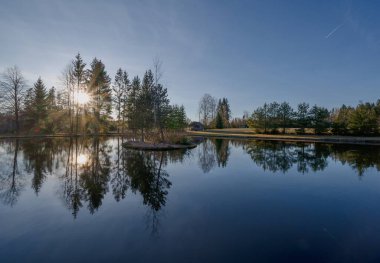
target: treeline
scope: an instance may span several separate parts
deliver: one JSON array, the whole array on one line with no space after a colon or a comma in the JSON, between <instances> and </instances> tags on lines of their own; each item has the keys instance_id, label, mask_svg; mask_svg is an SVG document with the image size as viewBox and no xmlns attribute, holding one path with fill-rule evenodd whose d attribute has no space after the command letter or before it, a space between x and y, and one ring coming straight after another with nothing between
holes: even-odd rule
<instances>
[{"instance_id":1,"label":"treeline","mask_svg":"<svg viewBox=\"0 0 380 263\"><path fill-rule=\"evenodd\" d=\"M335 108L330 111L326 108L315 105L311 107L308 103L302 103L298 104L297 109L293 109L287 102L277 103L278 102L266 103L262 106L257 108L248 119L247 123L250 128L255 128L258 132L267 133L276 133L280 132L285 133L287 128L295 128L296 133L303 134L311 131L315 134L320 134L331 133L337 135L365 135L367 136L379 134L380 122L380 99L375 103L361 103L354 107L343 105L339 108Z\"/></svg>"},{"instance_id":2,"label":"treeline","mask_svg":"<svg viewBox=\"0 0 380 263\"><path fill-rule=\"evenodd\" d=\"M27 82L20 71L16 66L5 70L1 76L0 89L1 106L0 111L0 132L7 133L13 132L17 133L22 132L47 133L51 134L59 132L75 134L96 134L114 131L122 133L129 129L143 141L147 132L159 133L162 140L166 131L184 129L187 125L187 119L184 107L170 104L167 90L160 82L162 74L161 69L161 63L158 59L154 63L154 70L147 70L141 80L139 75L130 80L128 73L120 67L113 81L107 72L104 63L95 57L88 67L79 53L75 58L64 70L61 77L62 88L58 91L53 87L48 90L41 77L34 83L33 87L28 87ZM112 116L112 112L116 118L116 122Z\"/></svg>"}]
</instances>

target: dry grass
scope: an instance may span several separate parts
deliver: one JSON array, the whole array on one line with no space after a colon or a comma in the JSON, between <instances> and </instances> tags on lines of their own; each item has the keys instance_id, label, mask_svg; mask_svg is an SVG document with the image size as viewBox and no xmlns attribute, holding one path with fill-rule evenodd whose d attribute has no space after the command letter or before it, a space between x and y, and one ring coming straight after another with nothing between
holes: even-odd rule
<instances>
[{"instance_id":1,"label":"dry grass","mask_svg":"<svg viewBox=\"0 0 380 263\"><path fill-rule=\"evenodd\" d=\"M256 133L254 129L246 128L232 128L228 129L215 129L203 131L191 131L187 132L191 135L196 136L218 137L223 138L245 138L252 139L288 141L313 142L342 143L363 144L380 145L380 137L364 137L344 136L322 135L316 135L308 134L304 135L290 134L260 134Z\"/></svg>"}]
</instances>

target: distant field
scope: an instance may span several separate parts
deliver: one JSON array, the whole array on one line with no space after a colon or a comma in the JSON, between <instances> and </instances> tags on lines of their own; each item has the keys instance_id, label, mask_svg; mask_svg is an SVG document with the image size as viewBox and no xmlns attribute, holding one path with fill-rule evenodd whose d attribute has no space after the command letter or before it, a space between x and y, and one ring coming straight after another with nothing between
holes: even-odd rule
<instances>
[{"instance_id":1,"label":"distant field","mask_svg":"<svg viewBox=\"0 0 380 263\"><path fill-rule=\"evenodd\" d=\"M353 144L361 144L380 145L380 137L365 137L345 136L323 135L316 135L310 134L300 135L288 133L286 134L261 134L255 133L255 129L245 128L231 128L227 129L211 129L204 131L189 131L189 135L194 135L211 137L222 138L238 138L253 139L266 140L287 141L310 142L342 143Z\"/></svg>"},{"instance_id":2,"label":"distant field","mask_svg":"<svg viewBox=\"0 0 380 263\"><path fill-rule=\"evenodd\" d=\"M209 129L205 131L214 132L221 132L230 133L255 134L260 134L253 128L227 128L223 129ZM285 130L285 134L296 134L296 128L286 128ZM314 133L314 129L310 128L305 129L305 131L306 134L312 134ZM282 129L277 129L278 133L281 134L282 134Z\"/></svg>"}]
</instances>

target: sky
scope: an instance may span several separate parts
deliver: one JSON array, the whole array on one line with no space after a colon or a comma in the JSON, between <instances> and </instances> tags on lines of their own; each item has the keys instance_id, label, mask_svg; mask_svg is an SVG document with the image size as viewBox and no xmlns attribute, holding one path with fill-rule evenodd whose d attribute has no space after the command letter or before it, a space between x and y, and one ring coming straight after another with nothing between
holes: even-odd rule
<instances>
[{"instance_id":1,"label":"sky","mask_svg":"<svg viewBox=\"0 0 380 263\"><path fill-rule=\"evenodd\" d=\"M136 75L142 76L147 68L152 68L154 58L159 57L163 64L163 84L167 88L172 104L184 104L189 118L197 120L198 101L206 92L217 98L228 97L234 117L241 117L246 109L249 113L265 102L287 101L294 107L302 101L330 108L342 105L355 105L362 101L375 101L379 99L380 73L380 1L318 0L313 1L295 0L286 1L262 0L133 0L129 1L65 0L0 0L0 71L17 64L31 86L40 75L48 87L60 88L59 76L79 51L88 65L95 56L105 63L107 71L112 78L120 67L126 70L131 78Z\"/></svg>"}]
</instances>

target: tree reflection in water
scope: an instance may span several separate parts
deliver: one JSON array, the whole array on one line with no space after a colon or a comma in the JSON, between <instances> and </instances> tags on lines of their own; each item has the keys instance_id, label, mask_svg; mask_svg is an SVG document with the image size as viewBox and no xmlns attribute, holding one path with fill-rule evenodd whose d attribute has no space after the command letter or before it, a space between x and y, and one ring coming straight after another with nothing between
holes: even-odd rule
<instances>
[{"instance_id":1,"label":"tree reflection in water","mask_svg":"<svg viewBox=\"0 0 380 263\"><path fill-rule=\"evenodd\" d=\"M218 167L226 167L230 153L230 151L229 140L225 139L215 139L213 140L212 140L215 145L216 156L217 158Z\"/></svg>"},{"instance_id":2,"label":"tree reflection in water","mask_svg":"<svg viewBox=\"0 0 380 263\"><path fill-rule=\"evenodd\" d=\"M310 170L315 171L322 170L327 167L328 162L327 158L329 154L325 151L325 147L319 144L292 143L286 142L264 141L250 141L248 144L244 145L244 148L256 165L262 167L264 171L267 170L273 172L287 172L296 163L298 172L302 173L306 173Z\"/></svg>"},{"instance_id":3,"label":"tree reflection in water","mask_svg":"<svg viewBox=\"0 0 380 263\"><path fill-rule=\"evenodd\" d=\"M60 183L59 194L65 205L76 218L82 207L87 207L90 213L95 213L102 204L107 193L111 192L114 198L118 202L126 198L129 189L136 194L141 194L144 203L149 209L149 221L152 226L152 230L157 229L158 221L158 212L165 206L171 183L169 179L169 175L165 169L168 163L182 162L189 156L189 151L161 151L153 152L145 151L127 150L122 147L123 139L119 138L112 140L104 138L56 138L50 139L16 140L0 141L0 199L3 204L14 206L25 188L29 183L37 196L40 192L48 176L58 178ZM259 141L211 139L203 141L196 150L199 165L204 173L208 173L217 165L223 168L228 166L232 147L243 149L257 166L267 171L285 173L295 166L297 171L303 174L313 171L324 170L328 165L329 161L341 162L342 165L349 165L360 176L364 175L367 169L372 168L380 169L380 146L365 146L338 144L324 144Z\"/></svg>"},{"instance_id":4,"label":"tree reflection in water","mask_svg":"<svg viewBox=\"0 0 380 263\"><path fill-rule=\"evenodd\" d=\"M0 198L3 203L11 206L15 205L26 183L25 180L25 175L22 173L20 173L18 161L19 147L19 140L16 139L15 141L8 144L3 144L0 146L4 147L4 152L0 152L0 159L2 170L0 173Z\"/></svg>"},{"instance_id":5,"label":"tree reflection in water","mask_svg":"<svg viewBox=\"0 0 380 263\"><path fill-rule=\"evenodd\" d=\"M22 147L24 155L24 159L26 170L29 173L33 174L32 181L31 185L37 195L40 191L43 183L45 180L48 173L52 174L54 158L56 157L57 149L57 145L52 141L54 140L50 138L46 139L24 140L22 142Z\"/></svg>"},{"instance_id":6,"label":"tree reflection in water","mask_svg":"<svg viewBox=\"0 0 380 263\"><path fill-rule=\"evenodd\" d=\"M376 146L372 146L339 144L305 143L279 142L271 141L252 141L242 146L256 164L266 170L274 172L280 171L284 173L288 171L293 165L297 165L298 172L302 173L306 173L310 170L314 172L323 170L327 167L329 162L328 157L335 161L339 161L343 165L348 164L360 176L364 175L365 171L370 168L375 168L380 172L380 147Z\"/></svg>"},{"instance_id":7,"label":"tree reflection in water","mask_svg":"<svg viewBox=\"0 0 380 263\"><path fill-rule=\"evenodd\" d=\"M211 140L205 140L197 147L199 148L198 153L198 162L201 168L204 173L207 173L211 171L215 165L215 146L212 142Z\"/></svg>"},{"instance_id":8,"label":"tree reflection in water","mask_svg":"<svg viewBox=\"0 0 380 263\"><path fill-rule=\"evenodd\" d=\"M130 181L129 177L125 168L126 167L126 163L125 152L122 147L123 142L123 138L122 138L117 137L117 142L115 156L113 162L113 166L111 172L111 182L110 180L113 195L116 201L118 201L118 202L126 197L127 190L129 189L130 185Z\"/></svg>"},{"instance_id":9,"label":"tree reflection in water","mask_svg":"<svg viewBox=\"0 0 380 263\"><path fill-rule=\"evenodd\" d=\"M254 163L265 171L269 171L274 173L279 172L285 173L296 164L297 171L303 174L310 172L322 171L328 166L329 160L340 161L342 165L348 164L361 177L367 169L373 167L380 171L380 146L336 144L312 143L301 143L277 141L241 140L215 139L209 139L202 142L197 149L198 153L198 163L201 169L204 173L208 173L214 168L217 162L219 167L227 167L231 145L236 148L241 147L251 158Z\"/></svg>"}]
</instances>

